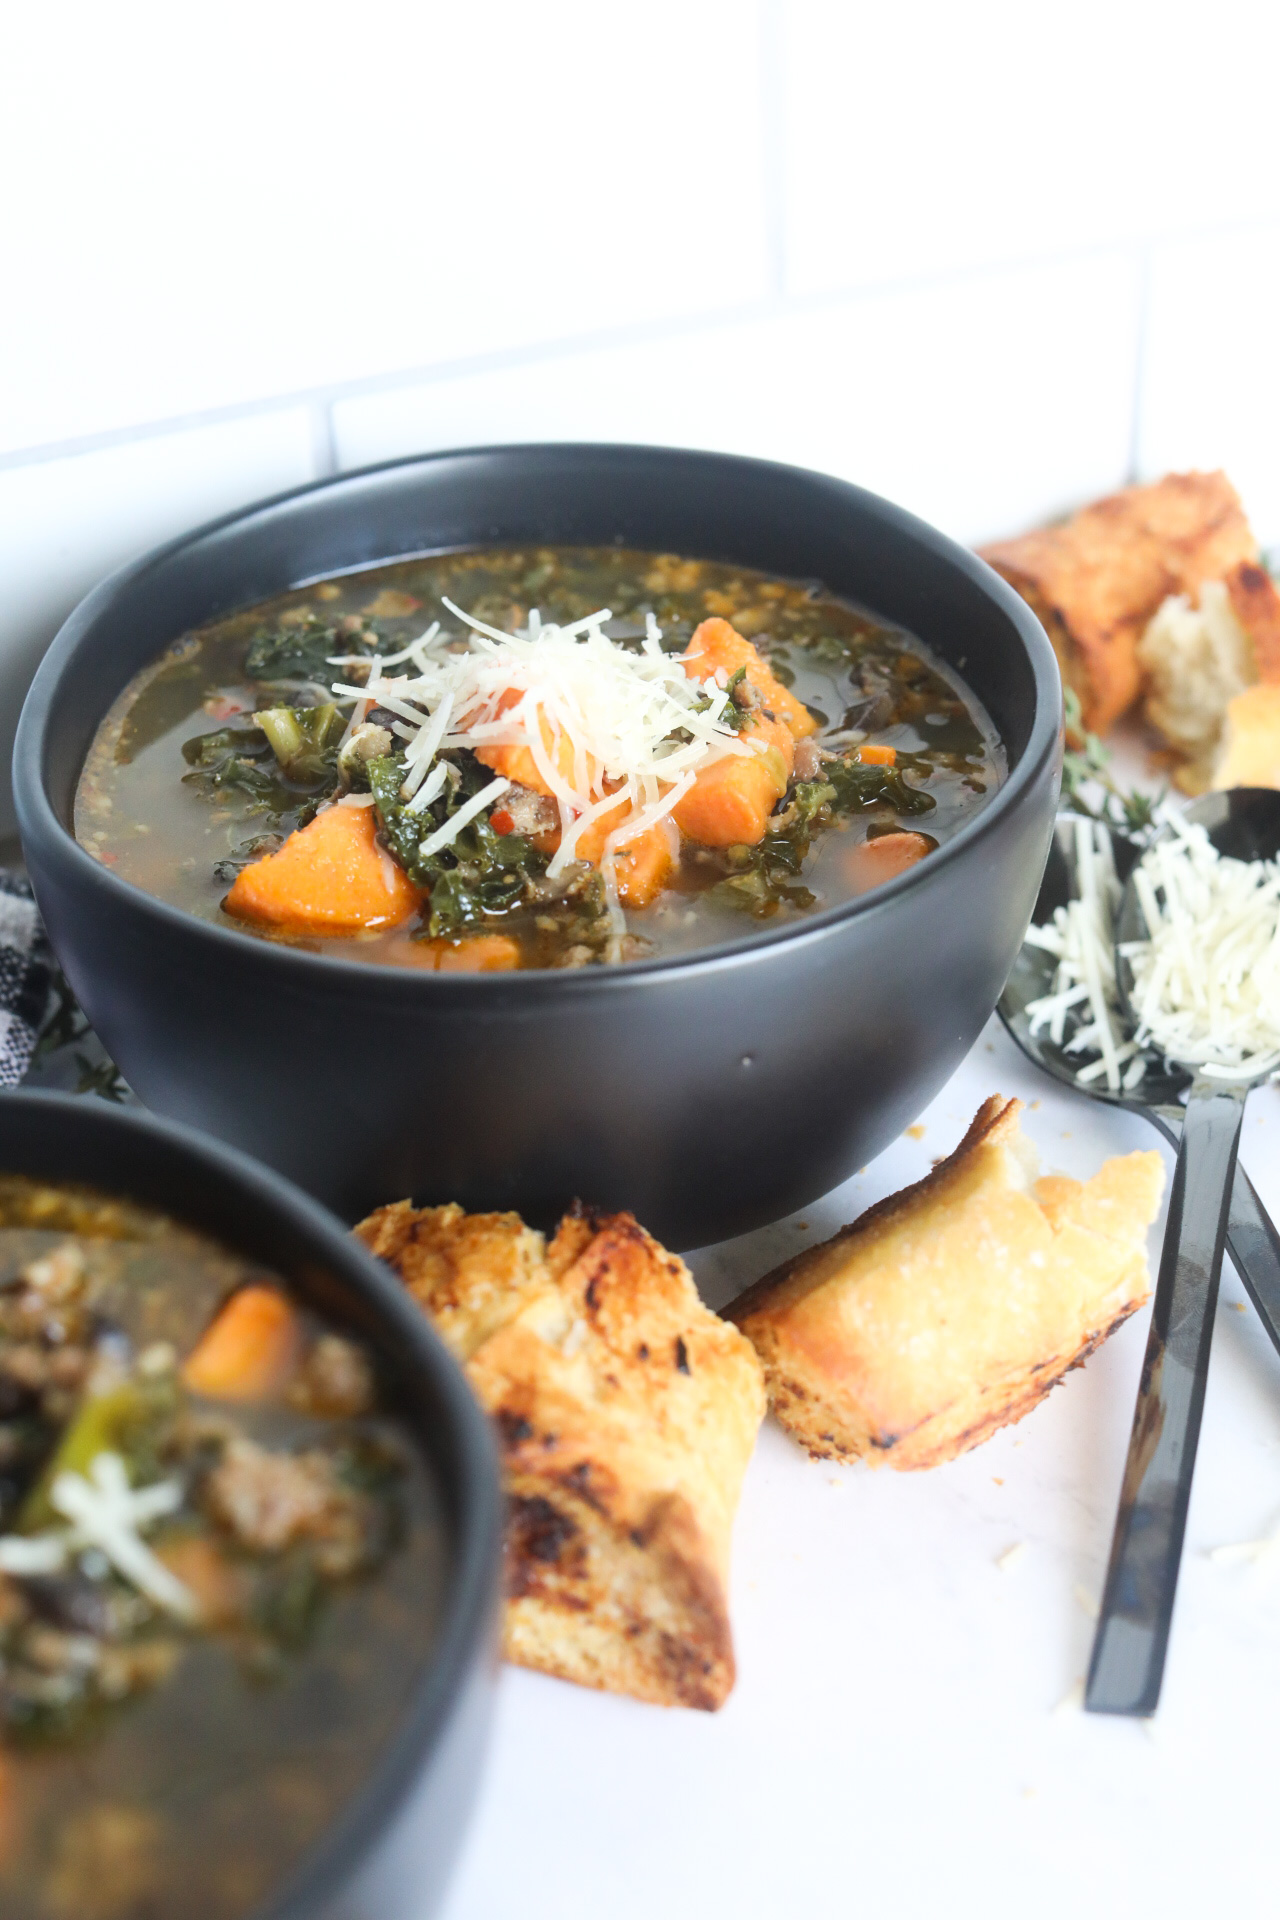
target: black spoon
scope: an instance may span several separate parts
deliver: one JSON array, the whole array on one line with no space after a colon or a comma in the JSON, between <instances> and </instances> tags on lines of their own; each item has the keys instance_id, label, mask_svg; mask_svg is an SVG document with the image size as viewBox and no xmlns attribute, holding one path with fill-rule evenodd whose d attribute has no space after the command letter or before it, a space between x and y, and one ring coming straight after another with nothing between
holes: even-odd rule
<instances>
[{"instance_id":1,"label":"black spoon","mask_svg":"<svg viewBox=\"0 0 1280 1920\"><path fill-rule=\"evenodd\" d=\"M1097 1082L1081 1086L1076 1077L1080 1063L1043 1032L1033 1033L1027 1005L1051 992L1057 961L1053 955L1028 943L1020 951L998 1007L1003 1024L1022 1052L1040 1068L1076 1092L1126 1108L1146 1118L1176 1150L1185 1113L1181 1100L1194 1078L1190 1070L1166 1063L1151 1066L1136 1088L1113 1093ZM1239 1275L1274 1345L1280 1352L1280 1237L1243 1168L1237 1166L1230 1199L1227 1246ZM1060 815L1032 921L1038 925L1051 922L1055 910L1077 897L1075 832L1078 816ZM1123 885L1144 850L1122 834L1110 833L1115 871ZM1211 795L1190 808L1187 815L1213 832L1233 794Z\"/></svg>"},{"instance_id":2,"label":"black spoon","mask_svg":"<svg viewBox=\"0 0 1280 1920\"><path fill-rule=\"evenodd\" d=\"M1270 1074L1228 1082L1197 1070L1189 1088L1162 1254L1111 1554L1085 1693L1087 1711L1150 1716L1158 1704L1173 1611L1207 1378L1215 1306L1246 1093ZM1280 851L1280 791L1239 789L1204 799L1192 811L1221 855L1242 860L1270 860ZM1131 876L1125 889L1117 927L1117 985L1127 1010L1128 967L1121 954L1124 942L1145 938L1146 929Z\"/></svg>"}]
</instances>

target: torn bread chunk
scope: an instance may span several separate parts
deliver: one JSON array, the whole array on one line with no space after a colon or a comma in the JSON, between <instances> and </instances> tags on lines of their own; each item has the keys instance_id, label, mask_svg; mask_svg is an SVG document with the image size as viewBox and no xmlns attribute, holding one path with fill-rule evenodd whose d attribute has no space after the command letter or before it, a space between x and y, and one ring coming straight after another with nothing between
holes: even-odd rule
<instances>
[{"instance_id":1,"label":"torn bread chunk","mask_svg":"<svg viewBox=\"0 0 1280 1920\"><path fill-rule=\"evenodd\" d=\"M1129 488L1087 506L1065 522L982 548L981 555L1025 598L1043 624L1054 647L1066 685L1079 694L1085 727L1102 734L1134 703L1144 678L1137 645L1149 621L1170 594L1198 594L1203 581L1222 581L1238 562L1258 560L1258 548L1237 495L1224 473L1170 474L1155 484Z\"/></svg>"},{"instance_id":2,"label":"torn bread chunk","mask_svg":"<svg viewBox=\"0 0 1280 1920\"><path fill-rule=\"evenodd\" d=\"M808 1250L742 1294L725 1312L749 1337L764 1363L771 1408L779 1420L814 1456L857 1458L909 1470L941 1465L1026 1414L1147 1298L1146 1232L1158 1209L1165 1174L1158 1152L1140 1152L1108 1161L1090 1181L1035 1176L1034 1152L1019 1130L1020 1103L993 1095L980 1109L959 1148L924 1180L879 1204L826 1244Z\"/></svg>"},{"instance_id":3,"label":"torn bread chunk","mask_svg":"<svg viewBox=\"0 0 1280 1920\"><path fill-rule=\"evenodd\" d=\"M1236 696L1228 705L1220 750L1213 769L1212 788L1217 791L1246 786L1280 788L1280 683L1254 685Z\"/></svg>"},{"instance_id":4,"label":"torn bread chunk","mask_svg":"<svg viewBox=\"0 0 1280 1920\"><path fill-rule=\"evenodd\" d=\"M507 1498L505 1652L510 1660L566 1679L661 1704L716 1709L732 1689L735 1670L727 1603L731 1532L741 1486L765 1407L761 1366L746 1338L703 1306L684 1263L657 1244L629 1215L567 1215L549 1246L511 1214L468 1216L455 1206L417 1210L403 1203L374 1213L355 1230L372 1250L390 1262L463 1362L470 1383L498 1430Z\"/></svg>"},{"instance_id":5,"label":"torn bread chunk","mask_svg":"<svg viewBox=\"0 0 1280 1920\"><path fill-rule=\"evenodd\" d=\"M1230 570L1225 580L1202 583L1196 605L1186 593L1167 597L1149 623L1138 646L1139 658L1148 678L1144 709L1148 721L1183 760L1173 776L1183 792L1203 793L1210 784L1230 702L1256 682L1280 682L1280 594L1267 571L1247 560Z\"/></svg>"}]
</instances>

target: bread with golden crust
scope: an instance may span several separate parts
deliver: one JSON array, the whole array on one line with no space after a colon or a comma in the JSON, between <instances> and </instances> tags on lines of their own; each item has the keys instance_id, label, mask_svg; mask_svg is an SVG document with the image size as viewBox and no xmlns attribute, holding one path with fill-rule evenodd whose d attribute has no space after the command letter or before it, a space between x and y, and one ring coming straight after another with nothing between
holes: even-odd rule
<instances>
[{"instance_id":1,"label":"bread with golden crust","mask_svg":"<svg viewBox=\"0 0 1280 1920\"><path fill-rule=\"evenodd\" d=\"M1202 582L1196 605L1187 594L1170 595L1156 611L1138 643L1139 660L1147 676L1143 714L1177 758L1173 775L1180 789L1193 795L1205 791L1215 778L1228 710L1247 688L1280 683L1280 593L1266 569L1244 560L1229 570L1224 580ZM1250 784L1230 779L1226 784Z\"/></svg>"},{"instance_id":2,"label":"bread with golden crust","mask_svg":"<svg viewBox=\"0 0 1280 1920\"><path fill-rule=\"evenodd\" d=\"M735 1670L727 1602L731 1533L741 1486L765 1407L761 1365L746 1338L703 1306L685 1264L658 1245L629 1214L566 1216L549 1246L513 1214L466 1215L458 1206L416 1210L403 1202L371 1214L356 1230L373 1252L388 1260L447 1340L498 1431L507 1499L505 1651L510 1660L557 1676L661 1704L716 1709L732 1689Z\"/></svg>"},{"instance_id":3,"label":"bread with golden crust","mask_svg":"<svg viewBox=\"0 0 1280 1920\"><path fill-rule=\"evenodd\" d=\"M1086 506L1065 522L985 546L980 553L1027 601L1044 626L1055 649L1064 680L1080 697L1085 727L1103 733L1135 702L1144 681L1137 645L1148 623L1167 596L1182 593L1195 597L1204 581L1222 581L1239 561L1257 562L1259 550L1235 490L1223 472L1171 474L1154 484L1132 487Z\"/></svg>"},{"instance_id":4,"label":"bread with golden crust","mask_svg":"<svg viewBox=\"0 0 1280 1920\"><path fill-rule=\"evenodd\" d=\"M771 1410L812 1455L860 1459L908 1471L942 1464L1030 1412L1067 1370L1079 1364L1148 1297L1146 1231L1158 1208L1164 1176L1159 1153L1140 1152L1109 1161L1085 1184L1058 1176L1034 1179L1034 1153L1020 1134L1020 1102L993 1096L980 1109L958 1149L924 1180L873 1207L831 1240L806 1251L752 1287L724 1311L749 1337L764 1363Z\"/></svg>"},{"instance_id":5,"label":"bread with golden crust","mask_svg":"<svg viewBox=\"0 0 1280 1920\"><path fill-rule=\"evenodd\" d=\"M1212 790L1221 791L1241 786L1280 788L1280 684L1259 683L1238 694L1228 705L1221 742L1212 777Z\"/></svg>"}]
</instances>

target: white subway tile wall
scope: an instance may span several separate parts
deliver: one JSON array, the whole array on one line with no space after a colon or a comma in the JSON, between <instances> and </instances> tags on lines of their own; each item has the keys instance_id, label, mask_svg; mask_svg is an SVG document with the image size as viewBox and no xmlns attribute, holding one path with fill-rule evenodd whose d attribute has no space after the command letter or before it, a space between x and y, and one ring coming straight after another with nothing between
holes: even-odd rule
<instances>
[{"instance_id":1,"label":"white subway tile wall","mask_svg":"<svg viewBox=\"0 0 1280 1920\"><path fill-rule=\"evenodd\" d=\"M148 547L241 504L248 494L267 495L302 483L312 475L312 423L305 409L290 409L144 439L95 451L0 470L0 755L8 766L22 698L46 645L75 604L100 579ZM11 804L6 786L0 833L13 831Z\"/></svg>"},{"instance_id":2,"label":"white subway tile wall","mask_svg":"<svg viewBox=\"0 0 1280 1920\"><path fill-rule=\"evenodd\" d=\"M1209 18L1178 0L1082 0L1068 15L1002 0L868 7L841 0L658 0L600 8L593 0L495 0L447 10L399 0L181 8L125 0L116 8L32 8L6 26L5 294L0 303L0 755L38 654L75 598L108 568L201 517L323 472L421 448L535 438L626 438L724 448L818 466L888 493L967 541L1014 529L1128 478L1187 463L1228 465L1265 539L1280 540L1280 489L1269 460L1280 408L1267 337L1280 280L1280 176L1270 149L1280 10L1223 0ZM0 835L12 817L0 782Z\"/></svg>"},{"instance_id":3,"label":"white subway tile wall","mask_svg":"<svg viewBox=\"0 0 1280 1920\"><path fill-rule=\"evenodd\" d=\"M1144 478L1177 466L1223 465L1238 485L1263 536L1280 541L1280 224L1276 223L1220 237L1204 237L1163 245L1152 253L1138 457Z\"/></svg>"},{"instance_id":4,"label":"white subway tile wall","mask_svg":"<svg viewBox=\"0 0 1280 1920\"><path fill-rule=\"evenodd\" d=\"M601 438L705 447L777 459L832 472L893 497L962 540L976 541L1121 483L1128 468L1138 342L1140 275L1133 259L1112 253L1071 263L997 272L805 309L794 309L624 345L572 351L516 366L340 400L333 408L335 449L341 466L356 466L411 452L485 441Z\"/></svg>"},{"instance_id":5,"label":"white subway tile wall","mask_svg":"<svg viewBox=\"0 0 1280 1920\"><path fill-rule=\"evenodd\" d=\"M1077 0L1067 9L1012 0L870 6L831 0L789 0L786 69L786 275L789 292L801 293L961 271L980 263L1054 257L1106 243L1280 214L1280 171L1274 162L1275 57L1280 44L1274 10L1255 0L1218 0L1211 12L1178 0Z\"/></svg>"}]
</instances>

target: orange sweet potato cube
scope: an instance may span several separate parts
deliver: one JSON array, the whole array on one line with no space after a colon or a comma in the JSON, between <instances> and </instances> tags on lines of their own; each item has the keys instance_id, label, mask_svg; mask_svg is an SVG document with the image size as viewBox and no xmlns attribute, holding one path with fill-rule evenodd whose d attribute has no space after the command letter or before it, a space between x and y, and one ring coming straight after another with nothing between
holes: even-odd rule
<instances>
[{"instance_id":1,"label":"orange sweet potato cube","mask_svg":"<svg viewBox=\"0 0 1280 1920\"><path fill-rule=\"evenodd\" d=\"M623 906L637 909L649 905L662 889L671 870L673 861L667 837L661 826L654 826L618 849L615 859L615 874L619 900Z\"/></svg>"},{"instance_id":2,"label":"orange sweet potato cube","mask_svg":"<svg viewBox=\"0 0 1280 1920\"><path fill-rule=\"evenodd\" d=\"M818 724L801 702L780 683L752 643L739 634L726 619L714 618L702 622L692 636L683 656L685 671L690 677L705 680L722 668L728 678L744 667L747 679L758 694L768 712L788 727L794 741L816 732Z\"/></svg>"},{"instance_id":3,"label":"orange sweet potato cube","mask_svg":"<svg viewBox=\"0 0 1280 1920\"><path fill-rule=\"evenodd\" d=\"M421 896L402 870L378 846L373 808L338 805L324 809L305 827L292 834L280 849L247 866L237 877L222 905L227 914L286 932L340 935L393 926L413 915Z\"/></svg>"},{"instance_id":4,"label":"orange sweet potato cube","mask_svg":"<svg viewBox=\"0 0 1280 1920\"><path fill-rule=\"evenodd\" d=\"M786 790L794 762L794 737L782 721L769 722L762 716L741 736L749 742L762 741L765 751L727 756L705 768L673 810L677 825L686 837L709 848L758 843L765 833L771 812Z\"/></svg>"}]
</instances>

